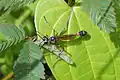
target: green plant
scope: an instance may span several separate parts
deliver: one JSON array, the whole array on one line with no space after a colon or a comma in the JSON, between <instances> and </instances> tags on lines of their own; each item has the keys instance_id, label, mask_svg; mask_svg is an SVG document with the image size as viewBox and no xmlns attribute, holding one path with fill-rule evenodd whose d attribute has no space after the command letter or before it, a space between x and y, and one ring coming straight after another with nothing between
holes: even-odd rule
<instances>
[{"instance_id":1,"label":"green plant","mask_svg":"<svg viewBox=\"0 0 120 80\"><path fill-rule=\"evenodd\" d=\"M119 12L120 6L120 1L118 0L82 0L25 0L23 1L19 0L13 1L15 0L1 0L0 3L0 40L0 70L4 75L3 80L11 73L13 74L9 78L17 80L33 80L46 79L46 80L50 78L54 79L53 77L46 75L45 71L44 59L45 56L45 60L56 80L119 80L120 71L119 66L119 58L120 60L119 53L120 39L119 28L120 22L119 18L120 10ZM70 65L66 63L66 62L62 60L56 63L54 68L53 66L55 62L57 57L46 50L42 49L31 40L31 37L36 36L36 33L39 32L42 34L50 36L53 34L53 29L44 21L44 15L50 24L59 34L64 27L67 31L66 34L74 33L79 31L84 30L88 32L88 36L70 41L65 42L59 44L65 44L64 49L72 55L72 59L75 65ZM45 55L45 53L48 54L49 55ZM38 39L40 39L39 37L38 35Z\"/></svg>"}]
</instances>

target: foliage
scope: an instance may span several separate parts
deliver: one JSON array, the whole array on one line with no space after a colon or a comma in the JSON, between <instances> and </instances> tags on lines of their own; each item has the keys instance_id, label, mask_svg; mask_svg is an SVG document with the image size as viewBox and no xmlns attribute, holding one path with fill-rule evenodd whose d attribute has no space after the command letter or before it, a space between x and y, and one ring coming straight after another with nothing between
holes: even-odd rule
<instances>
[{"instance_id":1,"label":"foliage","mask_svg":"<svg viewBox=\"0 0 120 80\"><path fill-rule=\"evenodd\" d=\"M79 39L68 42L66 42L66 51L72 55L73 62L76 64L72 66L62 61L62 60L58 62L54 68L51 66L55 63L56 59L56 56L54 55L47 56L45 57L47 62L51 69L54 75L57 80L67 80L65 79L74 80L90 80L88 79L95 80L114 80L114 78L118 78L118 63L117 59L119 59L120 58L118 54L119 54L119 48L115 46L112 42L110 37L112 37L105 33L104 33L97 28L89 19L90 14L89 16L87 13L83 12L84 7L85 9L84 5L81 5L83 9L77 5L72 7L67 6L67 5L63 0L55 1L57 0L48 1L50 0L46 0L44 1L40 1L37 5L35 15L35 24L37 31L41 32L41 34L47 34L50 36L52 33L52 28L47 25L44 20L44 16L46 17L50 25L59 33L63 28L67 28L67 34L78 32L78 31L83 30L87 31L89 35L92 38L86 39ZM101 28L105 29L106 32L110 32L114 30L113 29L112 27L116 27L115 17L115 14L113 14L113 10L105 12L110 5L111 8L110 1L106 1L108 4L108 6L104 6L103 4L103 7L105 7L104 11L99 11L99 6L101 10L102 4L102 3L106 3L104 2L102 0L100 5L95 4L94 6L88 6L88 8L93 9L93 11L87 11L93 16L98 19L98 22L95 23L97 23L102 21L103 22L98 24L103 25ZM101 20L99 17L103 17L102 16L107 13L107 14L111 14L107 17L108 16L104 16L104 19ZM87 4L88 3L91 4L94 3L91 1L93 3L90 3L88 2L90 1L86 1L87 3L85 3L84 0L83 3L81 4ZM68 26L67 27L67 22L68 18L69 20ZM113 38L117 37L115 34ZM113 25L115 25L111 27L111 23ZM97 6L98 6L98 8L94 7ZM116 77L112 76L115 75ZM95 8L96 11L94 11ZM108 19L108 22L107 20L105 19ZM99 13L102 12L101 14ZM54 18L53 16L54 14Z\"/></svg>"},{"instance_id":2,"label":"foliage","mask_svg":"<svg viewBox=\"0 0 120 80\"><path fill-rule=\"evenodd\" d=\"M2 36L0 37L4 39L5 37L5 41L0 44L0 52L1 52L7 48L18 43L24 39L25 38L25 34L22 28L20 28L18 29L15 25L9 24L0 24L0 32L2 32L4 36L3 38Z\"/></svg>"},{"instance_id":3,"label":"foliage","mask_svg":"<svg viewBox=\"0 0 120 80\"><path fill-rule=\"evenodd\" d=\"M0 10L6 11L7 10L11 9L12 10L19 9L19 8L24 6L24 5L32 3L34 0L23 0L25 1L21 0L1 0L0 3ZM15 7L14 8L14 6L15 6Z\"/></svg>"},{"instance_id":4,"label":"foliage","mask_svg":"<svg viewBox=\"0 0 120 80\"><path fill-rule=\"evenodd\" d=\"M100 1L92 0L88 0L90 1L84 0L82 6L83 6L83 10L84 10L90 15L91 19L94 23L95 24L101 28L99 29L102 29L106 32L111 33L109 32L114 32L114 28L118 27L117 26L116 21L116 15L115 14L113 4L114 6L114 0L98 0Z\"/></svg>"},{"instance_id":5,"label":"foliage","mask_svg":"<svg viewBox=\"0 0 120 80\"><path fill-rule=\"evenodd\" d=\"M15 80L27 80L27 79L31 80L35 79L36 80L40 80L40 78L43 78L44 80L44 68L41 62L39 61L42 60L42 56L43 56L41 51L38 46L33 43L34 42L29 41L25 43L24 44L22 49L21 49L19 57L15 63L14 67L14 71L16 75Z\"/></svg>"},{"instance_id":6,"label":"foliage","mask_svg":"<svg viewBox=\"0 0 120 80\"><path fill-rule=\"evenodd\" d=\"M0 41L5 41L6 40L4 35L1 33L0 34Z\"/></svg>"},{"instance_id":7,"label":"foliage","mask_svg":"<svg viewBox=\"0 0 120 80\"><path fill-rule=\"evenodd\" d=\"M6 23L11 22L11 19L13 19L12 16L8 15L10 14L10 12L18 10L23 7L27 5L28 5L34 1L35 0L0 0L0 23ZM11 18L10 19L10 20L7 19Z\"/></svg>"},{"instance_id":8,"label":"foliage","mask_svg":"<svg viewBox=\"0 0 120 80\"><path fill-rule=\"evenodd\" d=\"M24 80L29 79L27 80L51 79L53 80L53 77L49 76L47 68L43 64L44 57L54 76L56 80L112 80L119 79L120 72L119 68L120 64L119 65L120 56L119 58L120 46L119 39L120 34L120 30L119 28L120 24L120 20L119 16L120 12L120 0L0 0L0 70L3 76L3 80L7 78L9 79L13 78L16 80ZM55 45L60 49L64 47L66 52L72 55L72 60L75 64L71 65L62 60L59 61L55 64L56 60L57 60L58 56L51 54L46 50L41 48L33 42L32 37L39 33L43 36L46 35L50 36L53 35L53 28L56 34L58 34L64 29L68 31L64 34L72 34L77 32L83 30L87 31L88 35L87 36L78 38L70 41L59 42ZM47 55L43 56L43 52L49 54ZM48 22L47 24L44 18L45 16ZM14 72L13 76L9 75L9 74ZM54 64L56 65L53 67ZM40 37L37 38L40 39Z\"/></svg>"},{"instance_id":9,"label":"foliage","mask_svg":"<svg viewBox=\"0 0 120 80\"><path fill-rule=\"evenodd\" d=\"M1 0L0 3L0 14L3 15L7 14L14 10L16 10L26 5L27 4L29 4L33 2L35 0Z\"/></svg>"}]
</instances>

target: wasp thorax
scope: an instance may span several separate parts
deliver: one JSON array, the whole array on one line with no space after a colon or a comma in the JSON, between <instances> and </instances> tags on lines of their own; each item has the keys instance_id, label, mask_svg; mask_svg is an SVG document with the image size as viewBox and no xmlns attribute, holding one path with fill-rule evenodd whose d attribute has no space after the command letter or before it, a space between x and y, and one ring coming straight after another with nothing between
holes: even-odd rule
<instances>
[{"instance_id":1,"label":"wasp thorax","mask_svg":"<svg viewBox=\"0 0 120 80\"><path fill-rule=\"evenodd\" d=\"M51 36L50 39L50 43L56 43L56 37L55 36Z\"/></svg>"}]
</instances>

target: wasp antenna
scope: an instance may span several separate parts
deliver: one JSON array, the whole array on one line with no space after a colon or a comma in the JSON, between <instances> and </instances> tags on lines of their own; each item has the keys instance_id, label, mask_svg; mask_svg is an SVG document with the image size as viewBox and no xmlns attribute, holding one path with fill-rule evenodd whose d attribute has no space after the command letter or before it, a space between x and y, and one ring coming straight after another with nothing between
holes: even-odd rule
<instances>
[{"instance_id":1,"label":"wasp antenna","mask_svg":"<svg viewBox=\"0 0 120 80\"><path fill-rule=\"evenodd\" d=\"M59 34L59 36L60 36L67 32L67 29L63 28Z\"/></svg>"},{"instance_id":2,"label":"wasp antenna","mask_svg":"<svg viewBox=\"0 0 120 80\"><path fill-rule=\"evenodd\" d=\"M50 25L45 16L44 17L45 22L49 25L48 26L52 28L53 32L54 36L56 31L57 34L57 31Z\"/></svg>"},{"instance_id":3,"label":"wasp antenna","mask_svg":"<svg viewBox=\"0 0 120 80\"><path fill-rule=\"evenodd\" d=\"M61 33L60 31L59 35L63 35L66 31L67 32L68 27L70 22L70 16L68 16L68 18L66 22L66 26L68 26L66 28L62 28ZM71 12L72 12L72 11L71 10ZM71 16L71 13L70 14Z\"/></svg>"},{"instance_id":4,"label":"wasp antenna","mask_svg":"<svg viewBox=\"0 0 120 80\"><path fill-rule=\"evenodd\" d=\"M44 15L44 19L47 24L51 27L52 27L47 20L45 16Z\"/></svg>"}]
</instances>

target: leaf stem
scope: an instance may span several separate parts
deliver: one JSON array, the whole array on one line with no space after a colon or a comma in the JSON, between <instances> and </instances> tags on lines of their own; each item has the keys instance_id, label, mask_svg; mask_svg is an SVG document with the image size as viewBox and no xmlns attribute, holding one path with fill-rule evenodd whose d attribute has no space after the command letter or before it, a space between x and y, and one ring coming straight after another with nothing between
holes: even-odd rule
<instances>
[{"instance_id":1,"label":"leaf stem","mask_svg":"<svg viewBox=\"0 0 120 80\"><path fill-rule=\"evenodd\" d=\"M14 73L12 72L10 73L1 80L9 80L14 77Z\"/></svg>"}]
</instances>

